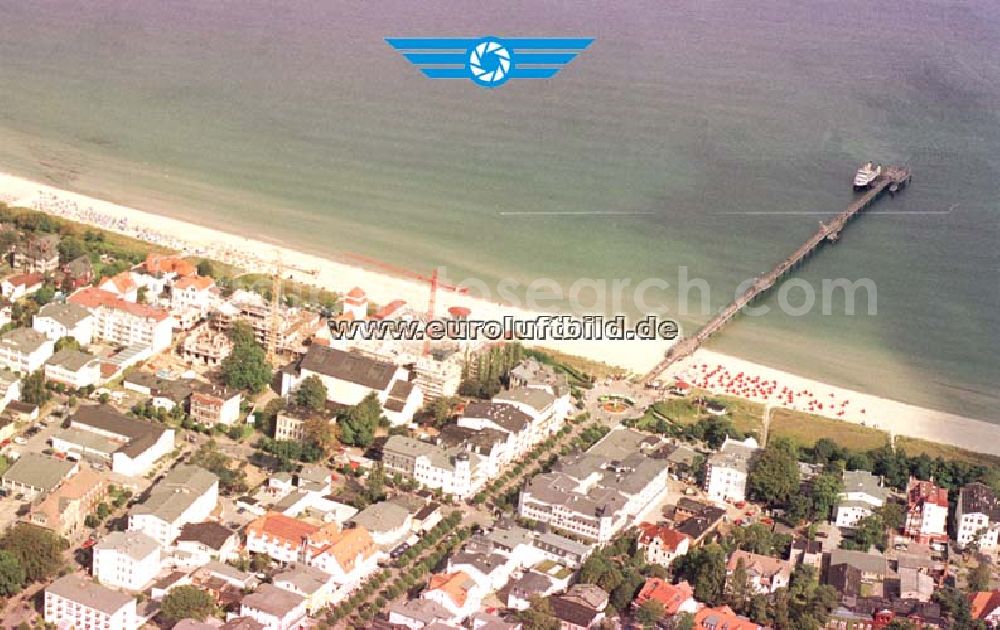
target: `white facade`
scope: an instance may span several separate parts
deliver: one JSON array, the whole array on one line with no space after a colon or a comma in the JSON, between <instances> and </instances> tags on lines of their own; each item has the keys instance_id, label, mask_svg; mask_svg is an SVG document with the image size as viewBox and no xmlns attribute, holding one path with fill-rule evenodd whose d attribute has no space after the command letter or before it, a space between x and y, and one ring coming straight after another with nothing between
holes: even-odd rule
<instances>
[{"instance_id":1,"label":"white facade","mask_svg":"<svg viewBox=\"0 0 1000 630\"><path fill-rule=\"evenodd\" d=\"M709 499L718 503L729 501L737 502L746 500L747 480L752 461L757 449L757 442L751 438L743 442L732 440L727 438L719 452L710 457L707 464L707 472L705 480L705 488Z\"/></svg>"},{"instance_id":2,"label":"white facade","mask_svg":"<svg viewBox=\"0 0 1000 630\"><path fill-rule=\"evenodd\" d=\"M73 369L64 365L57 365L50 363L45 364L44 369L46 380L62 383L76 389L99 384L101 380L100 362L95 358L77 369Z\"/></svg>"},{"instance_id":3,"label":"white facade","mask_svg":"<svg viewBox=\"0 0 1000 630\"><path fill-rule=\"evenodd\" d=\"M982 551L996 551L1000 542L1000 506L991 488L981 483L969 483L961 489L956 506L956 540L959 548L963 549L974 542Z\"/></svg>"},{"instance_id":4,"label":"white facade","mask_svg":"<svg viewBox=\"0 0 1000 630\"><path fill-rule=\"evenodd\" d=\"M32 329L15 329L0 337L0 364L14 372L19 372L23 374L34 372L42 368L45 362L54 352L54 342L46 338L40 333Z\"/></svg>"},{"instance_id":5,"label":"white facade","mask_svg":"<svg viewBox=\"0 0 1000 630\"><path fill-rule=\"evenodd\" d=\"M175 280L171 288L170 299L170 307L173 312L193 311L202 316L206 315L213 304L215 283L211 278L195 276L191 276Z\"/></svg>"},{"instance_id":6,"label":"white facade","mask_svg":"<svg viewBox=\"0 0 1000 630\"><path fill-rule=\"evenodd\" d=\"M128 530L133 531L141 531L166 548L173 544L184 525L207 520L218 503L218 479L214 474L194 466L181 465L173 470L156 485L144 503L134 506L128 517Z\"/></svg>"},{"instance_id":7,"label":"white facade","mask_svg":"<svg viewBox=\"0 0 1000 630\"><path fill-rule=\"evenodd\" d=\"M306 616L306 600L297 594L285 591L271 584L263 584L253 593L244 597L241 603L239 616L251 618L263 624L266 630L293 630L297 629Z\"/></svg>"},{"instance_id":8,"label":"white facade","mask_svg":"<svg viewBox=\"0 0 1000 630\"><path fill-rule=\"evenodd\" d=\"M34 315L32 322L33 329L43 334L51 340L56 341L64 337L71 337L75 339L83 346L89 345L93 341L95 319L92 314L88 313L77 321L46 315L47 304L38 314ZM64 307L64 305L54 305L58 307Z\"/></svg>"},{"instance_id":9,"label":"white facade","mask_svg":"<svg viewBox=\"0 0 1000 630\"><path fill-rule=\"evenodd\" d=\"M143 624L137 613L136 601L134 597L126 597L121 593L71 574L56 581L45 590L44 611L44 620L61 628L74 628L80 630L136 630Z\"/></svg>"},{"instance_id":10,"label":"white facade","mask_svg":"<svg viewBox=\"0 0 1000 630\"><path fill-rule=\"evenodd\" d=\"M100 541L93 549L93 561L92 565L93 575L102 585L134 591L140 590L153 581L161 567L161 548L155 540L140 532L113 532Z\"/></svg>"},{"instance_id":11,"label":"white facade","mask_svg":"<svg viewBox=\"0 0 1000 630\"><path fill-rule=\"evenodd\" d=\"M884 505L888 492L880 486L880 480L866 471L849 471L844 473L844 485L845 489L839 496L839 501L835 513L835 523L837 527L851 528L857 526L859 521L873 514L876 509Z\"/></svg>"},{"instance_id":12,"label":"white facade","mask_svg":"<svg viewBox=\"0 0 1000 630\"><path fill-rule=\"evenodd\" d=\"M112 456L112 471L126 476L140 476L145 474L150 470L157 460L173 451L174 447L175 430L171 428L164 431L153 445L135 456L131 456L122 451L115 452Z\"/></svg>"},{"instance_id":13,"label":"white facade","mask_svg":"<svg viewBox=\"0 0 1000 630\"><path fill-rule=\"evenodd\" d=\"M146 305L132 303L108 292L92 288L85 288L70 296L69 301L89 309L95 318L94 333L96 338L112 343L124 346L143 345L151 347L154 353L165 350L171 346L173 321L165 311Z\"/></svg>"}]
</instances>

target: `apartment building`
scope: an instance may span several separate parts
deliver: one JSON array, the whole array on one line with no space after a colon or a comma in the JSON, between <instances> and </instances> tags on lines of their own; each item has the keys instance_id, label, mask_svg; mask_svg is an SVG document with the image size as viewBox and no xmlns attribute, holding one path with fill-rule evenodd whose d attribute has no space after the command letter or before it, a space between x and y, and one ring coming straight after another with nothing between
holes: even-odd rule
<instances>
[{"instance_id":1,"label":"apartment building","mask_svg":"<svg viewBox=\"0 0 1000 630\"><path fill-rule=\"evenodd\" d=\"M875 509L884 505L890 492L882 486L881 479L866 471L845 471L843 475L844 491L840 493L839 500L835 513L835 524L839 527L849 528L855 527L860 520L873 514Z\"/></svg>"},{"instance_id":2,"label":"apartment building","mask_svg":"<svg viewBox=\"0 0 1000 630\"><path fill-rule=\"evenodd\" d=\"M89 310L80 305L68 302L50 302L42 307L32 318L32 328L43 334L52 341L56 341L64 337L71 337L77 341L83 346L89 345L93 340L95 319Z\"/></svg>"},{"instance_id":3,"label":"apartment building","mask_svg":"<svg viewBox=\"0 0 1000 630\"><path fill-rule=\"evenodd\" d=\"M16 460L0 478L0 485L9 495L22 495L25 499L30 500L53 491L68 478L79 470L78 462L60 460L40 453L28 452Z\"/></svg>"},{"instance_id":4,"label":"apartment building","mask_svg":"<svg viewBox=\"0 0 1000 630\"><path fill-rule=\"evenodd\" d=\"M240 603L240 617L248 617L262 624L266 630L297 630L307 615L306 599L298 594L278 587L273 584L263 584L255 591L245 596Z\"/></svg>"},{"instance_id":5,"label":"apartment building","mask_svg":"<svg viewBox=\"0 0 1000 630\"><path fill-rule=\"evenodd\" d=\"M655 564L668 568L675 559L687 553L690 545L690 537L664 524L647 523L639 524L640 532L637 543L639 548L645 553L647 562Z\"/></svg>"},{"instance_id":6,"label":"apartment building","mask_svg":"<svg viewBox=\"0 0 1000 630\"><path fill-rule=\"evenodd\" d=\"M94 581L72 573L55 581L45 589L44 604L44 620L48 623L60 628L74 628L78 630L137 630L144 622L137 614L137 603L134 596L101 585Z\"/></svg>"},{"instance_id":7,"label":"apartment building","mask_svg":"<svg viewBox=\"0 0 1000 630\"><path fill-rule=\"evenodd\" d=\"M241 415L242 394L237 390L233 390L220 386L204 386L190 394L189 415L193 421L210 427L217 425L229 426L239 422Z\"/></svg>"},{"instance_id":8,"label":"apartment building","mask_svg":"<svg viewBox=\"0 0 1000 630\"><path fill-rule=\"evenodd\" d=\"M68 302L88 309L95 317L94 335L97 339L123 346L141 345L150 347L154 353L168 349L171 345L173 321L167 312L152 306L131 302L113 293L92 287L87 287L76 292L68 298Z\"/></svg>"},{"instance_id":9,"label":"apartment building","mask_svg":"<svg viewBox=\"0 0 1000 630\"><path fill-rule=\"evenodd\" d=\"M919 543L924 544L947 542L948 538L947 527L949 508L947 489L939 487L930 481L923 481L910 477L907 488L907 509L904 527L904 534Z\"/></svg>"},{"instance_id":10,"label":"apartment building","mask_svg":"<svg viewBox=\"0 0 1000 630\"><path fill-rule=\"evenodd\" d=\"M46 380L75 389L79 389L90 386L95 386L102 381L100 361L92 355L81 351L69 348L64 348L47 359L44 365L44 371Z\"/></svg>"},{"instance_id":11,"label":"apartment building","mask_svg":"<svg viewBox=\"0 0 1000 630\"><path fill-rule=\"evenodd\" d=\"M161 567L161 548L157 541L139 531L113 531L102 538L93 548L92 574L104 586L134 591L141 590L147 585L153 582Z\"/></svg>"},{"instance_id":12,"label":"apartment building","mask_svg":"<svg viewBox=\"0 0 1000 630\"><path fill-rule=\"evenodd\" d=\"M84 533L84 522L87 515L93 512L99 502L107 495L107 483L105 478L89 466L80 466L79 471L67 479L55 490L38 502L34 503L26 517L27 522L49 529L62 537L73 540Z\"/></svg>"},{"instance_id":13,"label":"apartment building","mask_svg":"<svg viewBox=\"0 0 1000 630\"><path fill-rule=\"evenodd\" d=\"M1000 533L1000 502L991 487L980 482L973 482L961 487L956 507L956 538L958 547L963 549L972 544L976 544L982 551L995 551L998 547L998 533Z\"/></svg>"},{"instance_id":14,"label":"apartment building","mask_svg":"<svg viewBox=\"0 0 1000 630\"><path fill-rule=\"evenodd\" d=\"M200 467L182 464L174 468L152 488L146 500L134 506L128 515L128 529L145 533L165 548L171 546L179 535L184 524L205 521L217 506L219 481L216 475Z\"/></svg>"},{"instance_id":15,"label":"apartment building","mask_svg":"<svg viewBox=\"0 0 1000 630\"><path fill-rule=\"evenodd\" d=\"M431 489L440 489L443 493L462 498L472 496L482 488L488 480L481 456L470 452L461 447L443 447L402 436L395 435L390 437L383 448L383 466L388 473L399 473L411 478L421 486Z\"/></svg>"},{"instance_id":16,"label":"apartment building","mask_svg":"<svg viewBox=\"0 0 1000 630\"><path fill-rule=\"evenodd\" d=\"M118 412L109 405L83 405L71 416L69 428L58 430L53 436L53 448L64 451L71 451L100 457L110 462L113 472L129 476L144 475L156 461L173 450L175 431L160 424L132 418Z\"/></svg>"},{"instance_id":17,"label":"apartment building","mask_svg":"<svg viewBox=\"0 0 1000 630\"><path fill-rule=\"evenodd\" d=\"M747 577L747 582L753 592L765 594L773 593L777 590L788 586L793 567L791 562L785 560L748 552L743 550L737 550L732 553L727 563L727 580L731 578L738 566L742 564L744 570Z\"/></svg>"},{"instance_id":18,"label":"apartment building","mask_svg":"<svg viewBox=\"0 0 1000 630\"><path fill-rule=\"evenodd\" d=\"M708 458L705 482L705 488L709 499L718 503L727 501L736 502L746 500L747 480L750 470L759 451L756 441L752 438L742 441L738 441L727 438L718 452L713 454Z\"/></svg>"},{"instance_id":19,"label":"apartment building","mask_svg":"<svg viewBox=\"0 0 1000 630\"><path fill-rule=\"evenodd\" d=\"M42 368L46 360L54 354L54 342L38 331L28 328L17 328L0 335L0 365L14 372L26 374L34 372Z\"/></svg>"}]
</instances>

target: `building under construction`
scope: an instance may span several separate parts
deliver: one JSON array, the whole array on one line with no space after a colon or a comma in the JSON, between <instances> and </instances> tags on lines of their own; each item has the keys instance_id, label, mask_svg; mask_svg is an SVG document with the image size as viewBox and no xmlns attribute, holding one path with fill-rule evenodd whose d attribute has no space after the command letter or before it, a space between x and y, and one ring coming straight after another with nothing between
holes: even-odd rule
<instances>
[{"instance_id":1,"label":"building under construction","mask_svg":"<svg viewBox=\"0 0 1000 630\"><path fill-rule=\"evenodd\" d=\"M272 306L260 294L244 291L236 291L228 301L220 305L212 314L209 321L210 328L217 331L228 332L237 321L247 322L253 330L257 341L266 348L270 348L273 340L275 350L278 354L299 356L305 353L308 341L316 335L324 336L328 332L322 317L317 313L296 307L278 306L278 317L273 317ZM276 337L272 338L273 328L277 328Z\"/></svg>"}]
</instances>

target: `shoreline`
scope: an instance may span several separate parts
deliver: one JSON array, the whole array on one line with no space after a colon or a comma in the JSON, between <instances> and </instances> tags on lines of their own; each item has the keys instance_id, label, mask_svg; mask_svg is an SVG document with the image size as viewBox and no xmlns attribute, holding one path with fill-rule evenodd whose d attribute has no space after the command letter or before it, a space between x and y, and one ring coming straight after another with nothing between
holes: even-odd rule
<instances>
[{"instance_id":1,"label":"shoreline","mask_svg":"<svg viewBox=\"0 0 1000 630\"><path fill-rule=\"evenodd\" d=\"M255 273L270 274L280 257L286 278L305 285L345 293L355 286L363 288L371 301L382 305L401 299L413 308L422 309L428 300L428 288L424 283L294 250L290 248L89 197L7 173L0 173L0 200L12 206L33 209L181 252L185 256L205 257ZM998 426L985 421L925 408L831 385L702 348L691 357L671 368L667 376L687 379L715 393L735 395L752 401L806 411L843 421L872 426L894 434L951 444L971 451L1000 455L1000 440L996 440ZM657 363L670 344L665 341L547 341L525 343L529 346L552 349L640 373ZM437 296L438 313L456 305L469 308L473 319L532 318L540 314L441 289Z\"/></svg>"}]
</instances>

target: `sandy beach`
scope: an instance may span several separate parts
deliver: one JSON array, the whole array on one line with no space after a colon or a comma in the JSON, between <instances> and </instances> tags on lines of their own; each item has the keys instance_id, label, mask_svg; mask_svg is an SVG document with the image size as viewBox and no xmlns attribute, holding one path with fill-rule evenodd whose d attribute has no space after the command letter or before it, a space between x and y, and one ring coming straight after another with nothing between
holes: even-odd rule
<instances>
[{"instance_id":1,"label":"sandy beach","mask_svg":"<svg viewBox=\"0 0 1000 630\"><path fill-rule=\"evenodd\" d=\"M419 311L424 309L429 298L426 284L306 254L283 247L69 192L9 174L0 174L0 200L10 205L35 209L174 249L189 255L216 259L253 272L270 273L279 257L286 276L305 284L345 293L355 286L362 287L373 302L382 304L401 299ZM891 432L1000 456L997 426L987 422L924 408L832 386L744 360L701 349L690 358L671 368L670 376L681 378L715 392L739 396L767 404L807 411L848 422L861 423ZM656 363L668 346L668 342L564 341L537 344L641 373ZM533 317L537 314L449 291L438 291L437 312L442 313L451 306L465 306L473 319L495 319L507 315L519 318Z\"/></svg>"}]
</instances>

